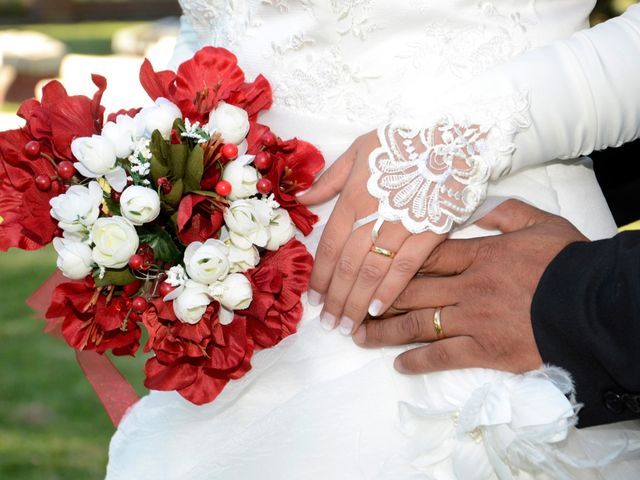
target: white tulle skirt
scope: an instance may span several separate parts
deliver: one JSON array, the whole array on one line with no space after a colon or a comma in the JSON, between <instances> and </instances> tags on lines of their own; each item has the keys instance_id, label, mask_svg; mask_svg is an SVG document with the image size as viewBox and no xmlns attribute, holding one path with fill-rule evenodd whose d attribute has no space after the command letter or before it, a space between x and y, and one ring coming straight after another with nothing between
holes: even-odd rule
<instances>
[{"instance_id":1,"label":"white tulle skirt","mask_svg":"<svg viewBox=\"0 0 640 480\"><path fill-rule=\"evenodd\" d=\"M566 398L572 384L566 372L551 367L521 376L484 369L471 369L407 377L394 371L393 361L402 348L362 349L337 331L326 332L317 320L321 309L307 306L298 332L274 348L255 353L252 370L240 380L232 381L213 403L196 407L172 392L152 392L130 409L111 441L107 476L108 480L157 479L323 479L456 479L525 478L632 479L640 470L640 424L636 422L579 430L575 429L574 405ZM518 196L546 210L563 215L593 239L613 235L616 229L587 160L548 165L517 174L491 187L491 196ZM473 225L454 234L463 237L489 234ZM311 252L315 250L322 226L305 240ZM332 207L318 209L325 221Z\"/></svg>"}]
</instances>

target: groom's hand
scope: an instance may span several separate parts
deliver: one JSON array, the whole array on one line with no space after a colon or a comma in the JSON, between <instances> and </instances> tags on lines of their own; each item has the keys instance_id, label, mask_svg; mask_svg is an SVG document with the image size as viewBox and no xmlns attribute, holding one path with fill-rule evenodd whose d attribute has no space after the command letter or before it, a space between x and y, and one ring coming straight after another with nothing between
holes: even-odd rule
<instances>
[{"instance_id":1,"label":"groom's hand","mask_svg":"<svg viewBox=\"0 0 640 480\"><path fill-rule=\"evenodd\" d=\"M481 367L516 372L522 372L541 367L542 362L533 334L530 313L532 299L541 276L549 263L569 243L588 240L568 221L515 200L508 200L477 223L484 228L498 229L506 234L467 240L448 240L438 246L424 264L420 275L412 281L389 310L392 316L379 320L369 319L354 336L354 341L361 346L372 347L407 344L417 342L433 342L428 345L412 349L400 355L395 362L396 370L405 373L421 373L460 368ZM440 311L441 334L437 336L434 318L436 307L443 307Z\"/></svg>"},{"instance_id":2,"label":"groom's hand","mask_svg":"<svg viewBox=\"0 0 640 480\"><path fill-rule=\"evenodd\" d=\"M434 247L445 237L428 232L412 236L400 223L385 223L380 230L376 245L395 254L393 258L371 251L373 222L352 231L354 222L377 211L378 203L368 192L367 183L370 174L368 162L369 154L376 148L380 146L376 132L371 132L358 138L353 144L319 179L308 191L298 197L300 202L307 205L322 203L339 194L339 199L324 229L317 251L310 282L309 301L315 304L325 301L321 319L326 328L333 328L339 325L342 332L347 335L357 331L368 312L377 315L387 310L417 272Z\"/></svg>"}]
</instances>

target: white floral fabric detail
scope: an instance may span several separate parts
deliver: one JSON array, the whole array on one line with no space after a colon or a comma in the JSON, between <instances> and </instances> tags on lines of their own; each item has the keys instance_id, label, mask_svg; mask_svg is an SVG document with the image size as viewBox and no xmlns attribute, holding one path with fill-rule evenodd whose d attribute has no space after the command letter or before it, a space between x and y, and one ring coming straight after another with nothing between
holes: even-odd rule
<instances>
[{"instance_id":1,"label":"white floral fabric detail","mask_svg":"<svg viewBox=\"0 0 640 480\"><path fill-rule=\"evenodd\" d=\"M406 229L413 233L431 231L441 234L450 231L454 223L462 223L468 219L486 196L487 183L491 173L490 164L483 154L483 147L487 132L478 125L460 125L444 119L432 127L422 130L400 125L389 125L378 130L381 146L372 152L369 158L371 174L368 183L368 190L379 202L379 214L386 220L393 221L400 220Z\"/></svg>"}]
</instances>

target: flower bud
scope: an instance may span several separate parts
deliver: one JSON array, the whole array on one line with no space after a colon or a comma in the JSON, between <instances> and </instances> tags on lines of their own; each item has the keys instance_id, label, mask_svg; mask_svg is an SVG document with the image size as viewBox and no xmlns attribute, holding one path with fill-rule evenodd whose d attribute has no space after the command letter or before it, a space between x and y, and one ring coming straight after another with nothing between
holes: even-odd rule
<instances>
[{"instance_id":1,"label":"flower bud","mask_svg":"<svg viewBox=\"0 0 640 480\"><path fill-rule=\"evenodd\" d=\"M158 193L153 189L141 186L134 186L127 187L122 193L120 199L120 206L122 215L131 221L135 225L140 225L151 222L157 218L160 212L160 199Z\"/></svg>"},{"instance_id":2,"label":"flower bud","mask_svg":"<svg viewBox=\"0 0 640 480\"><path fill-rule=\"evenodd\" d=\"M173 302L173 309L176 316L182 323L194 324L198 323L202 317L211 301L207 291L207 286L192 280L189 280L182 291Z\"/></svg>"},{"instance_id":3,"label":"flower bud","mask_svg":"<svg viewBox=\"0 0 640 480\"><path fill-rule=\"evenodd\" d=\"M82 279L92 272L92 249L87 245L78 241L68 240L61 238L53 238L53 245L58 255L57 266L62 272L65 277L75 280Z\"/></svg>"},{"instance_id":4,"label":"flower bud","mask_svg":"<svg viewBox=\"0 0 640 480\"><path fill-rule=\"evenodd\" d=\"M95 245L92 252L93 260L102 267L118 269L127 265L130 257L137 252L139 244L139 239L135 228L130 221L123 217L118 216L100 218L94 223L91 234L92 239Z\"/></svg>"},{"instance_id":5,"label":"flower bud","mask_svg":"<svg viewBox=\"0 0 640 480\"><path fill-rule=\"evenodd\" d=\"M221 101L215 110L210 113L208 128L211 132L216 131L221 135L225 143L232 143L238 145L243 142L249 132L250 126L248 115L244 109L231 105Z\"/></svg>"},{"instance_id":6,"label":"flower bud","mask_svg":"<svg viewBox=\"0 0 640 480\"><path fill-rule=\"evenodd\" d=\"M210 239L205 242L192 242L186 249L184 255L184 261L187 273L193 279L203 284L210 284L226 277L229 271L229 248L222 241L215 239Z\"/></svg>"}]
</instances>

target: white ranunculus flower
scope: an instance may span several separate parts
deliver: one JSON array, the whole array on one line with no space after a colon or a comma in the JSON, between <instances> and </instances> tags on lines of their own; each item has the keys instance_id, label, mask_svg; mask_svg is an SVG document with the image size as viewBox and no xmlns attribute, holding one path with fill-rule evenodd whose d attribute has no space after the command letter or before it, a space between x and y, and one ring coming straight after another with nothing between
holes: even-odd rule
<instances>
[{"instance_id":1,"label":"white ranunculus flower","mask_svg":"<svg viewBox=\"0 0 640 480\"><path fill-rule=\"evenodd\" d=\"M136 115L136 121L140 122L144 126L145 134L149 139L155 130L158 130L164 139L167 140L170 138L172 128L176 119L182 118L182 114L179 108L167 99L162 97L156 98L155 105L144 108Z\"/></svg>"},{"instance_id":2,"label":"white ranunculus flower","mask_svg":"<svg viewBox=\"0 0 640 480\"><path fill-rule=\"evenodd\" d=\"M248 249L252 244L261 247L265 247L270 239L270 227L271 208L266 202L256 199L248 199L244 200L236 200L223 212L225 223L229 231L231 241L238 247L244 249Z\"/></svg>"},{"instance_id":3,"label":"white ranunculus flower","mask_svg":"<svg viewBox=\"0 0 640 480\"><path fill-rule=\"evenodd\" d=\"M53 238L53 245L58 255L57 262L57 266L62 272L65 277L75 280L82 279L92 272L92 249L87 245L81 242L68 240L61 238Z\"/></svg>"},{"instance_id":4,"label":"white ranunculus flower","mask_svg":"<svg viewBox=\"0 0 640 480\"><path fill-rule=\"evenodd\" d=\"M87 187L76 185L71 186L66 192L50 199L51 210L50 211L51 216L58 221L58 226L66 232L80 232L85 229L90 228L99 217L100 209L103 198L103 191L97 182L91 181Z\"/></svg>"},{"instance_id":5,"label":"white ranunculus flower","mask_svg":"<svg viewBox=\"0 0 640 480\"><path fill-rule=\"evenodd\" d=\"M250 125L247 112L243 109L226 103L227 102L221 101L215 110L210 113L208 126L208 130L212 132L215 131L222 135L224 143L232 143L238 145L244 141L250 129Z\"/></svg>"},{"instance_id":6,"label":"white ranunculus flower","mask_svg":"<svg viewBox=\"0 0 640 480\"><path fill-rule=\"evenodd\" d=\"M195 324L199 322L211 301L208 292L207 286L193 280L189 280L182 291L173 302L173 309L177 318L184 323Z\"/></svg>"},{"instance_id":7,"label":"white ranunculus flower","mask_svg":"<svg viewBox=\"0 0 640 480\"><path fill-rule=\"evenodd\" d=\"M229 310L243 310L250 306L253 296L252 286L247 277L239 273L232 273L224 281L213 284L209 286L209 294L218 301L225 308Z\"/></svg>"},{"instance_id":8,"label":"white ranunculus flower","mask_svg":"<svg viewBox=\"0 0 640 480\"><path fill-rule=\"evenodd\" d=\"M279 208L273 211L270 226L270 239L266 246L267 249L274 251L279 249L283 245L293 238L295 234L295 229L287 210Z\"/></svg>"},{"instance_id":9,"label":"white ranunculus flower","mask_svg":"<svg viewBox=\"0 0 640 480\"><path fill-rule=\"evenodd\" d=\"M91 234L92 239L95 245L92 252L93 260L99 265L106 268L122 268L127 264L131 256L137 251L139 244L139 238L135 229L131 222L122 216L101 217L94 223Z\"/></svg>"},{"instance_id":10,"label":"white ranunculus flower","mask_svg":"<svg viewBox=\"0 0 640 480\"><path fill-rule=\"evenodd\" d=\"M229 252L230 272L235 273L240 272L244 272L253 268L259 263L260 259L259 253L256 247L252 245L247 249L243 249L239 248L230 241L229 244Z\"/></svg>"},{"instance_id":11,"label":"white ranunculus flower","mask_svg":"<svg viewBox=\"0 0 640 480\"><path fill-rule=\"evenodd\" d=\"M260 177L256 168L249 164L256 158L252 155L244 155L228 163L224 168L222 179L229 182L232 188L228 198L232 200L247 198L255 195L258 193L256 185Z\"/></svg>"},{"instance_id":12,"label":"white ranunculus flower","mask_svg":"<svg viewBox=\"0 0 640 480\"><path fill-rule=\"evenodd\" d=\"M138 121L126 114L121 114L116 117L116 122L106 122L102 130L101 135L109 140L114 146L117 158L127 158L134 150L134 144L137 139L144 136L144 126Z\"/></svg>"},{"instance_id":13,"label":"white ranunculus flower","mask_svg":"<svg viewBox=\"0 0 640 480\"><path fill-rule=\"evenodd\" d=\"M186 270L189 276L198 282L205 284L210 284L216 281L224 279L229 272L230 265L228 256L229 254L229 249L222 241L215 239L210 239L205 242L192 242L186 249L184 255L184 261Z\"/></svg>"},{"instance_id":14,"label":"white ranunculus flower","mask_svg":"<svg viewBox=\"0 0 640 480\"><path fill-rule=\"evenodd\" d=\"M82 137L74 139L71 144L71 149L74 156L78 161L74 162L74 166L81 175L88 178L95 178L103 176L113 188L119 192L123 190L127 181L125 169L117 165L116 146L107 138L100 135L94 135L90 137Z\"/></svg>"},{"instance_id":15,"label":"white ranunculus flower","mask_svg":"<svg viewBox=\"0 0 640 480\"><path fill-rule=\"evenodd\" d=\"M123 191L120 200L120 206L122 215L131 221L135 225L140 225L151 222L157 218L160 212L160 199L158 193L153 189L141 186L134 185L127 188Z\"/></svg>"}]
</instances>

